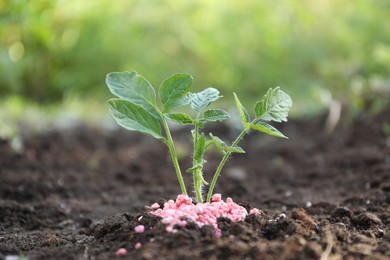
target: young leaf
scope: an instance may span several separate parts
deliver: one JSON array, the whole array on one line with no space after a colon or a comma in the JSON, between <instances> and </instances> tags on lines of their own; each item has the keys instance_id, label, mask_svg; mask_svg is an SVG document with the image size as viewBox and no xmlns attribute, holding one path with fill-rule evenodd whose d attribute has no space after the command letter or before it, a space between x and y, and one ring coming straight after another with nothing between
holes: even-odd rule
<instances>
[{"instance_id":1,"label":"young leaf","mask_svg":"<svg viewBox=\"0 0 390 260\"><path fill-rule=\"evenodd\" d=\"M106 77L106 83L112 93L122 99L127 100L133 103L142 107L156 118L158 119L160 118L158 110L156 107L156 94L154 89L148 81L133 70L132 72L115 72L109 73Z\"/></svg>"},{"instance_id":2,"label":"young leaf","mask_svg":"<svg viewBox=\"0 0 390 260\"><path fill-rule=\"evenodd\" d=\"M201 160L202 160L204 152L205 152L205 145L206 145L204 133L202 133L198 138L195 149L194 158L195 161L198 162Z\"/></svg>"},{"instance_id":3,"label":"young leaf","mask_svg":"<svg viewBox=\"0 0 390 260\"><path fill-rule=\"evenodd\" d=\"M226 149L230 152L235 153L245 153L245 152L241 147L237 146L230 146Z\"/></svg>"},{"instance_id":4,"label":"young leaf","mask_svg":"<svg viewBox=\"0 0 390 260\"><path fill-rule=\"evenodd\" d=\"M238 98L236 94L234 92L234 99L238 110L242 120L244 127L248 127L247 126L250 120L250 117L247 111L241 103Z\"/></svg>"},{"instance_id":5,"label":"young leaf","mask_svg":"<svg viewBox=\"0 0 390 260\"><path fill-rule=\"evenodd\" d=\"M186 170L187 173L192 173L196 170L204 168L203 167L203 161L202 163L198 163L192 167L187 169Z\"/></svg>"},{"instance_id":6,"label":"young leaf","mask_svg":"<svg viewBox=\"0 0 390 260\"><path fill-rule=\"evenodd\" d=\"M178 123L183 125L192 124L194 123L193 119L189 116L183 113L169 113L164 115L173 121L174 121Z\"/></svg>"},{"instance_id":7,"label":"young leaf","mask_svg":"<svg viewBox=\"0 0 390 260\"><path fill-rule=\"evenodd\" d=\"M202 117L202 121L209 122L211 122L222 121L231 117L231 115L227 112L223 110L219 109L212 109L205 111L203 119Z\"/></svg>"},{"instance_id":8,"label":"young leaf","mask_svg":"<svg viewBox=\"0 0 390 260\"><path fill-rule=\"evenodd\" d=\"M219 99L222 96L219 96L219 92L217 89L213 88L209 88L197 93L188 93L188 96L190 100L192 109L193 109L198 112L200 112L209 106L210 103Z\"/></svg>"},{"instance_id":9,"label":"young leaf","mask_svg":"<svg viewBox=\"0 0 390 260\"><path fill-rule=\"evenodd\" d=\"M264 122L262 122L260 121L255 124L251 124L251 129L253 129L273 136L289 139L278 130L272 126Z\"/></svg>"},{"instance_id":10,"label":"young leaf","mask_svg":"<svg viewBox=\"0 0 390 260\"><path fill-rule=\"evenodd\" d=\"M210 145L214 144L217 148L219 151L224 152L225 150L225 146L226 146L224 141L223 141L219 138L216 136L215 136L211 133L209 133L209 134L211 138L211 140L208 140L206 143L206 150Z\"/></svg>"},{"instance_id":11,"label":"young leaf","mask_svg":"<svg viewBox=\"0 0 390 260\"><path fill-rule=\"evenodd\" d=\"M152 116L150 113L140 106L125 100L117 99L111 99L108 104L110 112L113 117L119 125L129 130L138 131L143 133L148 134L158 139L163 139L161 131L161 126L159 120Z\"/></svg>"},{"instance_id":12,"label":"young leaf","mask_svg":"<svg viewBox=\"0 0 390 260\"><path fill-rule=\"evenodd\" d=\"M172 111L172 109L182 106L186 105L190 102L187 97L188 90L189 90L192 84L193 79L191 75L187 74L176 74L164 80L161 85L159 91L159 95L163 106L161 111L164 113L168 113Z\"/></svg>"},{"instance_id":13,"label":"young leaf","mask_svg":"<svg viewBox=\"0 0 390 260\"><path fill-rule=\"evenodd\" d=\"M284 92L278 87L269 89L262 99L262 100L256 103L255 109L256 119L260 119L266 121L274 121L276 122L287 121L288 113L292 105L292 101L289 95Z\"/></svg>"}]
</instances>

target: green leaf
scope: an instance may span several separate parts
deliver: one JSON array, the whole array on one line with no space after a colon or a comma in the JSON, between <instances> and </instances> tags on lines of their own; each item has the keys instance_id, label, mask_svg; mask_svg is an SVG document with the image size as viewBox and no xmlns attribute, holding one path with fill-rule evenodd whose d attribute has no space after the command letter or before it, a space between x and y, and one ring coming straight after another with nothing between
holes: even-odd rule
<instances>
[{"instance_id":1,"label":"green leaf","mask_svg":"<svg viewBox=\"0 0 390 260\"><path fill-rule=\"evenodd\" d=\"M282 91L277 87L273 89L269 89L262 99L262 100L256 103L255 109L256 119L260 119L266 121L274 121L276 122L287 121L288 113L292 105L292 101L289 95Z\"/></svg>"},{"instance_id":2,"label":"green leaf","mask_svg":"<svg viewBox=\"0 0 390 260\"><path fill-rule=\"evenodd\" d=\"M152 136L158 139L163 139L160 122L147 111L145 109L138 105L125 100L117 99L111 99L108 104L110 112L113 117L119 125L129 130L141 132Z\"/></svg>"},{"instance_id":3,"label":"green leaf","mask_svg":"<svg viewBox=\"0 0 390 260\"><path fill-rule=\"evenodd\" d=\"M163 106L162 108L162 112L167 113L171 112L173 108L174 109L181 106L187 105L189 102L187 95L188 91L192 84L193 79L191 75L187 74L176 74L164 80L161 85L159 91L159 95Z\"/></svg>"},{"instance_id":4,"label":"green leaf","mask_svg":"<svg viewBox=\"0 0 390 260\"><path fill-rule=\"evenodd\" d=\"M272 126L264 122L262 122L260 121L255 124L251 124L251 129L253 129L270 135L283 138L287 138L287 139L289 138L284 135L278 130Z\"/></svg>"},{"instance_id":5,"label":"green leaf","mask_svg":"<svg viewBox=\"0 0 390 260\"><path fill-rule=\"evenodd\" d=\"M242 148L238 146L234 146L233 148L233 146L229 146L227 149L227 151L234 153L245 153L245 152Z\"/></svg>"},{"instance_id":6,"label":"green leaf","mask_svg":"<svg viewBox=\"0 0 390 260\"><path fill-rule=\"evenodd\" d=\"M194 155L194 160L198 162L201 160L202 160L204 152L205 152L205 145L206 145L204 133L203 132L200 136L199 134L198 141L197 139Z\"/></svg>"},{"instance_id":7,"label":"green leaf","mask_svg":"<svg viewBox=\"0 0 390 260\"><path fill-rule=\"evenodd\" d=\"M231 117L231 115L227 112L221 109L212 109L205 111L203 119L202 117L202 121L209 122L211 122L222 121Z\"/></svg>"},{"instance_id":8,"label":"green leaf","mask_svg":"<svg viewBox=\"0 0 390 260\"><path fill-rule=\"evenodd\" d=\"M234 92L234 99L238 110L242 120L244 127L247 127L250 120L250 117L247 111L241 103L238 98L236 94Z\"/></svg>"},{"instance_id":9,"label":"green leaf","mask_svg":"<svg viewBox=\"0 0 390 260\"><path fill-rule=\"evenodd\" d=\"M192 109L193 109L198 112L200 112L209 106L210 103L217 100L221 97L218 90L214 88L209 88L197 93L188 93L188 96L190 100Z\"/></svg>"},{"instance_id":10,"label":"green leaf","mask_svg":"<svg viewBox=\"0 0 390 260\"><path fill-rule=\"evenodd\" d=\"M164 115L169 118L171 120L177 123L184 125L192 124L194 123L193 119L189 116L183 113L169 113Z\"/></svg>"},{"instance_id":11,"label":"green leaf","mask_svg":"<svg viewBox=\"0 0 390 260\"><path fill-rule=\"evenodd\" d=\"M134 71L130 72L114 72L107 74L106 83L112 93L122 99L130 101L130 102L140 106L154 116L155 118L160 119L160 115L156 106L156 94L154 89L151 85L145 78L140 76L137 72Z\"/></svg>"}]
</instances>

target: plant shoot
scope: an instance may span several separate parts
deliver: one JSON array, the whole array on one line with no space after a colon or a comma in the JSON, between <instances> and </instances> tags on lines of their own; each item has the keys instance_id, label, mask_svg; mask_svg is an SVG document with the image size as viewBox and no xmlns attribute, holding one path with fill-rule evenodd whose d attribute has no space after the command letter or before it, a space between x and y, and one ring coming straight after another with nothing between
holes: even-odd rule
<instances>
[{"instance_id":1,"label":"plant shoot","mask_svg":"<svg viewBox=\"0 0 390 260\"><path fill-rule=\"evenodd\" d=\"M159 87L158 93L147 80L136 72L131 72L112 72L107 75L106 82L110 90L117 98L110 99L108 103L111 115L119 125L129 130L144 133L162 141L168 147L182 193L187 196L186 186L184 182L168 122L170 120L180 124L192 126L193 152L192 166L186 171L192 174L196 199L199 203L203 202L203 191L205 186L209 185L206 201L210 202L218 178L227 160L232 153L246 153L238 144L252 129L274 136L284 138L288 138L268 123L287 121L288 113L292 105L292 99L278 87L269 89L262 99L256 103L253 120L234 92L234 100L242 121L243 129L234 141L229 145L211 133L207 134L203 131L205 124L229 119L232 115L221 109L210 109L209 105L221 98L219 91L214 88L209 88L197 93L189 92L193 79L190 74L176 74L164 80ZM221 161L214 174L210 184L204 179L203 168L205 163L204 154L213 145L223 154ZM191 116L176 110L189 104L194 112ZM157 105L157 98L159 99L161 105Z\"/></svg>"}]
</instances>

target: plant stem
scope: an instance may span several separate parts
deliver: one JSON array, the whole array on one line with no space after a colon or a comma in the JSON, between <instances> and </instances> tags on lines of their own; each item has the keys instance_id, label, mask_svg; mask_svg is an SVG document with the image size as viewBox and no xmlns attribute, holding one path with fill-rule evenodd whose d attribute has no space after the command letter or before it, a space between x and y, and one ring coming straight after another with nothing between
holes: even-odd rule
<instances>
[{"instance_id":1,"label":"plant stem","mask_svg":"<svg viewBox=\"0 0 390 260\"><path fill-rule=\"evenodd\" d=\"M210 202L212 197L214 188L221 171L230 155L231 155L232 151L226 151L215 173L212 180L207 196L207 202ZM245 127L232 144L231 147L235 147L249 131L250 130Z\"/></svg>"},{"instance_id":2,"label":"plant stem","mask_svg":"<svg viewBox=\"0 0 390 260\"><path fill-rule=\"evenodd\" d=\"M203 203L202 191L201 187L202 185L202 181L201 177L202 171L198 169L196 169L193 174L194 176L194 186L196 197L198 203Z\"/></svg>"},{"instance_id":3,"label":"plant stem","mask_svg":"<svg viewBox=\"0 0 390 260\"><path fill-rule=\"evenodd\" d=\"M203 201L201 188L202 182L201 176L198 176L202 174L202 169L197 169L193 171L193 180L196 197L198 203L202 203ZM193 167L198 164L195 157L196 149L199 136L199 124L197 123L195 123L194 142L193 162ZM199 111L196 116L196 120L198 120L200 115Z\"/></svg>"},{"instance_id":4,"label":"plant stem","mask_svg":"<svg viewBox=\"0 0 390 260\"><path fill-rule=\"evenodd\" d=\"M187 193L185 185L180 168L178 161L176 152L173 141L167 122L164 115L163 117L163 115L161 116L164 129L166 133L167 138L167 142L166 143L169 149L171 155L172 161L174 166L181 190L184 195L187 195Z\"/></svg>"}]
</instances>

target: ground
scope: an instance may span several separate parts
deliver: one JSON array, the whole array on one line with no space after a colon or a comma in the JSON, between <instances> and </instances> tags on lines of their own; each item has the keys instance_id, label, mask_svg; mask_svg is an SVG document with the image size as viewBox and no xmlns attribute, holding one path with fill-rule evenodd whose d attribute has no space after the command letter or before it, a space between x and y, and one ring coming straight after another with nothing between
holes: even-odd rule
<instances>
[{"instance_id":1,"label":"ground","mask_svg":"<svg viewBox=\"0 0 390 260\"><path fill-rule=\"evenodd\" d=\"M253 133L241 143L248 153L230 158L215 190L225 198L229 197L247 208L256 207L264 212L260 215L249 215L244 222L233 223L227 219L218 219L222 237L217 239L209 225L200 229L193 225L174 233L167 233L159 219L148 214L145 206L175 198L181 192L166 147L154 139L122 130L106 131L85 127L68 130L25 135L25 150L21 153L13 152L6 140L0 141L0 259L12 255L25 256L31 259L112 259L119 248L127 248L126 259L390 259L390 136L386 135L385 127L390 121L390 108L376 115L364 113L351 120L344 118L332 134L323 134L323 118L289 122L280 128L291 139L285 140ZM183 170L189 167L191 144L185 140L188 129L182 129L174 133L179 152L184 159L181 160ZM216 152L209 155L204 177L209 180L221 156ZM235 132L222 127L211 129L213 133L225 139L233 139ZM134 233L134 227L142 223L146 228L145 233ZM138 250L134 247L139 241L142 246ZM190 175L186 174L186 182L190 183Z\"/></svg>"}]
</instances>

